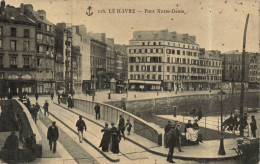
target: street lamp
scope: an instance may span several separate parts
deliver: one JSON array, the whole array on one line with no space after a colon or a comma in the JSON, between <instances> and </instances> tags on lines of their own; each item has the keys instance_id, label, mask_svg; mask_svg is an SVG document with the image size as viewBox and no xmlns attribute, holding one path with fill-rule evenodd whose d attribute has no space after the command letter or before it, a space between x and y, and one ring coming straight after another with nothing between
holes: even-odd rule
<instances>
[{"instance_id":1,"label":"street lamp","mask_svg":"<svg viewBox=\"0 0 260 164\"><path fill-rule=\"evenodd\" d=\"M218 153L220 155L225 155L226 153L225 154L224 143L224 139L223 124L222 126L223 122L223 107L222 96L223 92L222 88L222 84L221 82L221 87L220 94L218 94L218 99L220 99L221 103L221 132L220 141L220 145Z\"/></svg>"}]
</instances>

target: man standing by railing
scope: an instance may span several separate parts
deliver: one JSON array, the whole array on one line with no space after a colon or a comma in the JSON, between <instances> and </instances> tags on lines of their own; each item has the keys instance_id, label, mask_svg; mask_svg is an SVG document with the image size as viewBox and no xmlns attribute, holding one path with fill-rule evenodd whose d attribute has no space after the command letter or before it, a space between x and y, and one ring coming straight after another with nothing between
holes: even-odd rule
<instances>
[{"instance_id":1,"label":"man standing by railing","mask_svg":"<svg viewBox=\"0 0 260 164\"><path fill-rule=\"evenodd\" d=\"M125 126L125 120L121 114L120 117L118 125L118 129L119 133L121 133L125 141L125 134L124 136ZM119 136L120 138L121 141L121 135Z\"/></svg>"},{"instance_id":2,"label":"man standing by railing","mask_svg":"<svg viewBox=\"0 0 260 164\"><path fill-rule=\"evenodd\" d=\"M96 116L96 120L100 120L100 108L99 104L96 104L96 106L94 108Z\"/></svg>"}]
</instances>

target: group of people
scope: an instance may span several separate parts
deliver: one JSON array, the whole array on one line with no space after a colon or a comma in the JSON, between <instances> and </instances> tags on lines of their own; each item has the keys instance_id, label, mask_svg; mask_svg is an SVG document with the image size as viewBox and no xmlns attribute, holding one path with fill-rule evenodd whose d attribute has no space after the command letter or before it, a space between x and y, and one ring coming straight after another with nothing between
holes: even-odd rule
<instances>
[{"instance_id":1,"label":"group of people","mask_svg":"<svg viewBox=\"0 0 260 164\"><path fill-rule=\"evenodd\" d=\"M112 122L111 121L111 126L109 129L108 124L109 123L105 123L105 127L100 131L104 133L103 134L102 139L99 147L102 147L102 151L107 152L109 151L109 146L111 151L116 154L119 153L119 144L121 140L121 137L122 135L125 141L125 136L124 134L125 128L127 129L128 133L129 136L131 131L132 125L129 119L127 119L127 123L125 123L125 120L121 114L118 123L118 128L116 128L114 123ZM76 123L76 125L78 132L79 142L82 143L83 137L83 133L84 129L86 132L87 128L86 124L82 118L81 114L79 117L79 119Z\"/></svg>"},{"instance_id":2,"label":"group of people","mask_svg":"<svg viewBox=\"0 0 260 164\"><path fill-rule=\"evenodd\" d=\"M195 119L193 124L192 125L191 120L188 120L188 122L185 126L184 130L186 137L187 140L192 141L198 141L202 143L203 143L202 139L202 135L199 133L199 129L200 129L198 124L198 120L196 119Z\"/></svg>"}]
</instances>

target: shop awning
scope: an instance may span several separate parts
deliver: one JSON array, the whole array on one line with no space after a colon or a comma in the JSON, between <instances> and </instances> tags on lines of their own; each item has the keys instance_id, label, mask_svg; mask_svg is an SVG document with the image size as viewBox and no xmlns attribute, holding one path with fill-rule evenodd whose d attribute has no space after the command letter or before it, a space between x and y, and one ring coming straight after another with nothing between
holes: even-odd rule
<instances>
[{"instance_id":1,"label":"shop awning","mask_svg":"<svg viewBox=\"0 0 260 164\"><path fill-rule=\"evenodd\" d=\"M145 84L150 84L161 85L161 81L145 81Z\"/></svg>"},{"instance_id":2,"label":"shop awning","mask_svg":"<svg viewBox=\"0 0 260 164\"><path fill-rule=\"evenodd\" d=\"M138 80L130 80L129 83L135 83L144 84L145 82L146 81Z\"/></svg>"}]
</instances>

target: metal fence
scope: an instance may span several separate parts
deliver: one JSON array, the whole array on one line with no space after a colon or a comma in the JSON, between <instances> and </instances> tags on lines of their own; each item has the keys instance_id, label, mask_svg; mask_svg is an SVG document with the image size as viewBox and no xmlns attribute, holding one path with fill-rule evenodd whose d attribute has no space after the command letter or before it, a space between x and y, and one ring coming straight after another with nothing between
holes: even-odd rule
<instances>
[{"instance_id":1,"label":"metal fence","mask_svg":"<svg viewBox=\"0 0 260 164\"><path fill-rule=\"evenodd\" d=\"M161 146L162 144L162 134L159 133L154 127L150 126L147 122L136 116L119 108L110 105L86 100L78 99L74 99L74 107L82 111L92 115L96 115L95 114L94 108L96 104L100 104L100 119L110 122L114 122L115 124L119 121L119 116L122 115L123 116L125 120L129 119L133 126L133 131L137 134L154 142ZM66 98L61 98L61 103L66 104Z\"/></svg>"}]
</instances>

